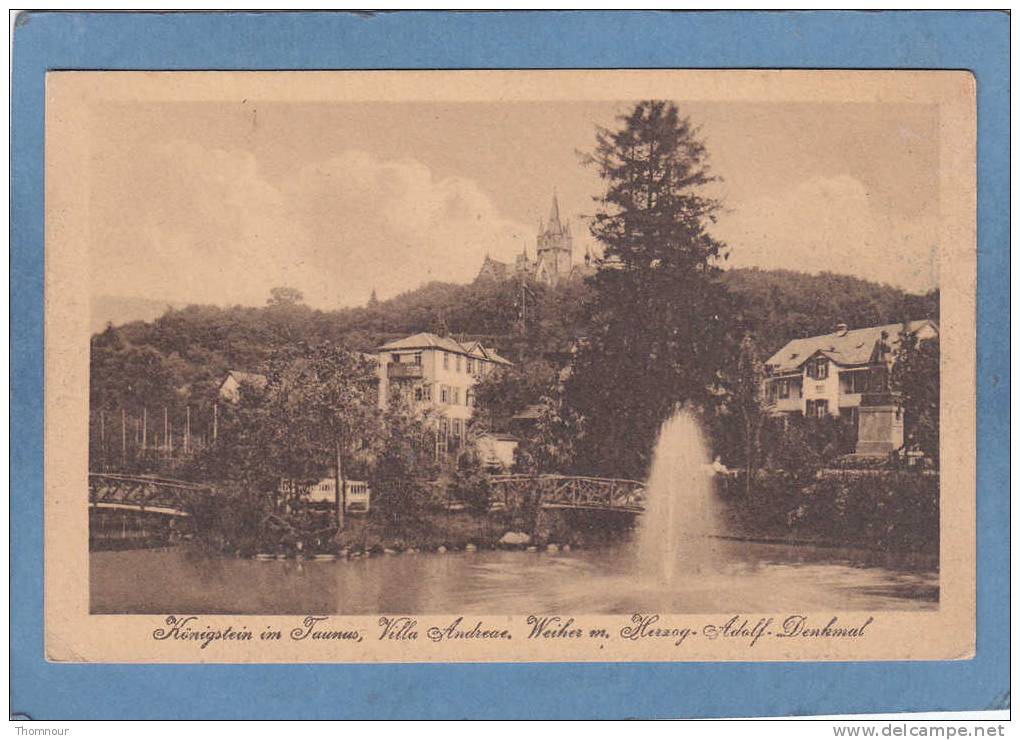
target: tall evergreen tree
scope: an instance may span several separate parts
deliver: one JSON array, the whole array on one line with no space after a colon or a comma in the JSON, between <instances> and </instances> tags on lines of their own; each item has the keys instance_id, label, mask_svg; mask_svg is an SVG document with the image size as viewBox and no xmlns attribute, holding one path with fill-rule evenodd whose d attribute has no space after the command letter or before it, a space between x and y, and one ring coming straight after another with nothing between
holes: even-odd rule
<instances>
[{"instance_id":1,"label":"tall evergreen tree","mask_svg":"<svg viewBox=\"0 0 1020 740\"><path fill-rule=\"evenodd\" d=\"M706 149L694 126L668 101L644 101L620 119L619 129L598 129L596 150L586 158L606 183L590 231L604 246L604 256L592 281L595 293L588 319L588 334L579 346L565 391L567 404L584 418L585 432L578 465L608 474L636 476L645 475L658 426L680 405L687 403L703 407L715 401L720 369L733 348L728 333L730 309L729 297L717 280L717 262L725 247L708 232L721 203L705 194L704 187L716 179L710 174Z\"/></svg>"}]
</instances>

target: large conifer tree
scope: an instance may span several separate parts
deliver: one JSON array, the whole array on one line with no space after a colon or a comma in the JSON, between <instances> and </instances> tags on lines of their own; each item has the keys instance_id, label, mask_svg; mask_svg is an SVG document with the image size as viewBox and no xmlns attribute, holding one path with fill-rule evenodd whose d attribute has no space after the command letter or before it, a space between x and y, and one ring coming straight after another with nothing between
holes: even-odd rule
<instances>
[{"instance_id":1,"label":"large conifer tree","mask_svg":"<svg viewBox=\"0 0 1020 740\"><path fill-rule=\"evenodd\" d=\"M659 426L679 405L690 403L702 409L714 400L721 368L732 345L728 338L730 306L728 296L716 279L723 246L708 232L721 203L705 194L705 186L715 179L709 171L706 149L688 118L681 117L675 105L665 101L644 101L620 119L619 129L598 129L596 150L587 157L606 183L590 231L603 246L604 257L593 280L596 295L589 315L589 330L576 355L565 391L567 405L582 416L586 428L578 467L613 475L644 476Z\"/></svg>"}]
</instances>

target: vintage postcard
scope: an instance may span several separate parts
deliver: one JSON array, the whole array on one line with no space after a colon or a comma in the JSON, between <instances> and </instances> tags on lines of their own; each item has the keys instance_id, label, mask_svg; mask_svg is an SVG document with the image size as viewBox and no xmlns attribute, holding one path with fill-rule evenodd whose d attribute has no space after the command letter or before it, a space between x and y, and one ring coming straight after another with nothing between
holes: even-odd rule
<instances>
[{"instance_id":1,"label":"vintage postcard","mask_svg":"<svg viewBox=\"0 0 1020 740\"><path fill-rule=\"evenodd\" d=\"M313 662L922 660L970 658L975 646L975 85L970 73L929 71L571 71L50 72L46 83L45 468L45 621L47 659L74 662Z\"/></svg>"}]
</instances>

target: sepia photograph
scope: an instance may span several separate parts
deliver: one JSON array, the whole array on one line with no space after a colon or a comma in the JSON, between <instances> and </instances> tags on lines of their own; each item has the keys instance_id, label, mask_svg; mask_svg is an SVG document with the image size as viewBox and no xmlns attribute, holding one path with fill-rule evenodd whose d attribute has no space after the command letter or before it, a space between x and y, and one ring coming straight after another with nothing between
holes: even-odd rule
<instances>
[{"instance_id":1,"label":"sepia photograph","mask_svg":"<svg viewBox=\"0 0 1020 740\"><path fill-rule=\"evenodd\" d=\"M943 601L946 533L965 540L974 523L946 516L944 491L946 359L974 339L965 326L944 346L943 335L968 288L973 231L953 231L956 203L946 199L946 88L965 108L969 85L958 77L812 73L704 73L690 85L682 73L363 73L59 73L49 75L49 96L89 103L51 159L78 173L72 197L84 214L66 274L78 299L57 294L88 341L75 352L86 379L81 435L88 488L66 513L85 572L89 615L152 615L153 640L171 643L207 624L203 615L278 615L309 630L335 616L370 617L375 631L394 640L410 621L378 615L462 615L438 624L452 636L475 637L488 627L471 615L517 615L524 638L569 629L576 615L614 615L646 636L669 615L710 615L701 636L861 639L885 613L938 613ZM957 385L952 408L973 408L973 387ZM945 298L946 254L963 252L965 262L949 263L951 298ZM903 93L930 79L937 96ZM756 95L762 86L801 94ZM974 505L964 486L953 505ZM709 93L733 79L731 94Z\"/></svg>"},{"instance_id":2,"label":"sepia photograph","mask_svg":"<svg viewBox=\"0 0 1020 740\"><path fill-rule=\"evenodd\" d=\"M725 722L771 722L765 737L822 731L838 736L1003 736L1010 705L1010 205L1010 15L1001 11L717 10L12 10L10 41L10 717L16 735L133 732L135 721L186 721L197 738L206 722L315 721L685 720L693 736L726 734Z\"/></svg>"}]
</instances>

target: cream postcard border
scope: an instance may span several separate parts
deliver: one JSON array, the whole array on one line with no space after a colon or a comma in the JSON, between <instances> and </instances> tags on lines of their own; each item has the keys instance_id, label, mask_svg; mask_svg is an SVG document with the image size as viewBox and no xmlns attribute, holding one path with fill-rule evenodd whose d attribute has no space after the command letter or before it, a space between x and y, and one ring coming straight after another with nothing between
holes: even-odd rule
<instances>
[{"instance_id":1,"label":"cream postcard border","mask_svg":"<svg viewBox=\"0 0 1020 740\"><path fill-rule=\"evenodd\" d=\"M52 72L47 75L45 150L45 585L46 658L55 662L384 662L786 660L900 660L965 659L973 656L975 642L976 116L974 78L967 72L907 71L584 70L580 71L138 72ZM319 629L359 630L363 641L215 642L203 650L193 643L153 639L168 615L116 616L89 614L87 463L89 343L89 187L81 175L88 171L90 111L108 103L241 100L268 102L634 100L652 98L705 101L921 103L939 105L941 350L942 354L940 603L930 612L806 613L811 623L821 627L832 617L851 627L873 617L863 638L763 640L751 648L746 639L689 640L678 646L661 639L623 640L619 631L630 624L630 615L561 614L584 629L607 628L608 640L531 640L525 615L465 615L464 627L482 621L487 629L510 629L512 640L436 642L423 638L428 626L447 626L457 615L403 615L415 618L423 639L411 641L378 640L380 616L330 616ZM196 629L280 629L286 636L301 625L302 616L197 615ZM738 612L714 615L660 615L659 627L722 624ZM788 614L740 614L753 625L760 618L784 619Z\"/></svg>"}]
</instances>

